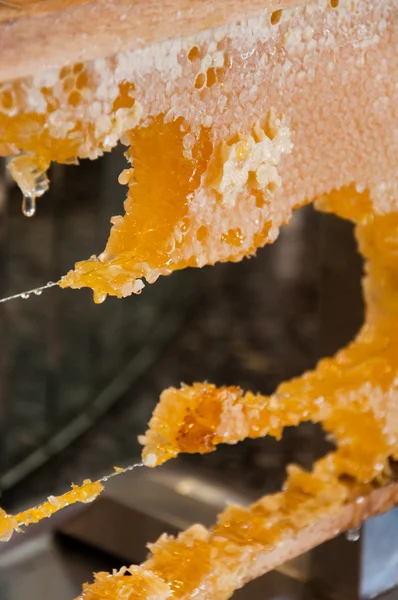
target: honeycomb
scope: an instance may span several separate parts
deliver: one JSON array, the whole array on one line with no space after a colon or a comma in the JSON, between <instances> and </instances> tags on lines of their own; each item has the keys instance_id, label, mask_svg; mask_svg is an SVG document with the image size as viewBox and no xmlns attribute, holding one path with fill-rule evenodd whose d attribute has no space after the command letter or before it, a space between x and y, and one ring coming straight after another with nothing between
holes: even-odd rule
<instances>
[{"instance_id":1,"label":"honeycomb","mask_svg":"<svg viewBox=\"0 0 398 600\"><path fill-rule=\"evenodd\" d=\"M80 486L72 484L72 489L65 493L59 496L49 496L47 501L36 507L25 510L13 516L7 514L0 508L0 541L8 541L13 534L14 530L21 531L22 526L27 526L33 523L37 523L43 519L50 517L59 510L77 502L85 503L89 503L95 500L103 489L102 483L98 481L96 483L88 479Z\"/></svg>"},{"instance_id":2,"label":"honeycomb","mask_svg":"<svg viewBox=\"0 0 398 600\"><path fill-rule=\"evenodd\" d=\"M149 425L149 431L140 439L144 446L143 457L146 466L157 466L181 452L211 452L220 443L233 444L248 437L254 438L270 435L280 440L284 427L295 426L304 421L320 422L337 443L338 451L332 456L341 475L350 476L361 482L369 482L378 477L389 476L389 458L398 458L398 416L397 401L398 335L397 319L398 307L398 232L398 213L376 215L368 192L359 192L352 186L324 196L316 202L317 206L354 222L359 246L366 260L366 276L363 284L367 309L365 322L356 339L334 357L321 360L316 369L290 381L282 383L272 396L242 392L240 388L232 387L217 388L210 384L183 385L180 389L170 388L163 393Z\"/></svg>"},{"instance_id":3,"label":"honeycomb","mask_svg":"<svg viewBox=\"0 0 398 600\"><path fill-rule=\"evenodd\" d=\"M166 600L170 595L170 590L166 583L164 582L154 574L144 570L140 567L132 566L128 568L124 567L110 577L108 573L96 573L95 578L95 583L91 585L85 584L83 593L81 597L87 600L103 600L105 597L110 599L115 598L133 598L137 600L145 600L150 597L153 600ZM106 589L106 596L104 596L104 586Z\"/></svg>"},{"instance_id":4,"label":"honeycomb","mask_svg":"<svg viewBox=\"0 0 398 600\"><path fill-rule=\"evenodd\" d=\"M333 474L333 466L327 458L317 462L313 473L309 474L294 466L289 467L287 480L284 491L263 498L248 507L230 506L220 514L216 525L209 530L200 525L194 525L176 537L162 535L156 543L149 546L151 552L150 556L129 579L123 593L117 587L120 575L100 574L93 584L86 584L78 600L101 600L105 598L124 598L135 583L130 579L145 577L148 585L154 575L167 585L171 598L227 599L248 581L277 565L277 560L273 564L272 553L302 534L311 536L311 526L319 521L333 523L333 519L349 501L353 501L356 509L343 526L357 526L361 521L366 509L364 497L346 481L341 481ZM363 486L360 493L368 494L372 488ZM162 598L163 589L155 598ZM336 523L335 536L340 531Z\"/></svg>"},{"instance_id":5,"label":"honeycomb","mask_svg":"<svg viewBox=\"0 0 398 600\"><path fill-rule=\"evenodd\" d=\"M290 220L292 210L323 194L353 183L369 191L376 212L394 212L398 181L392 175L398 143L390 124L396 120L398 109L395 75L397 68L394 21L397 8L392 0L374 3L369 0L345 0L333 5L323 0L314 0L302 5L274 12L266 11L258 17L185 38L171 40L104 59L71 65L0 85L0 155L16 155L10 167L26 198L41 196L45 187L45 172L50 162L73 163L82 158L95 158L121 142L129 146L126 156L131 166L120 175L120 182L128 187L124 216L115 216L107 245L103 253L80 262L60 280L61 287L90 287L97 303L109 295L123 296L141 292L145 282L153 283L158 277L189 266L201 266L227 260L238 261L255 253L258 247L275 240L282 225ZM33 212L30 202L24 214Z\"/></svg>"},{"instance_id":6,"label":"honeycomb","mask_svg":"<svg viewBox=\"0 0 398 600\"><path fill-rule=\"evenodd\" d=\"M237 261L276 239L282 225L289 222L293 210L313 200L319 208L355 222L358 244L367 261L364 291L367 307L365 323L356 339L333 358L323 359L315 370L280 386L271 397L242 392L239 388L198 384L165 391L142 440L144 463L153 467L182 452L210 452L220 443L235 443L247 437L280 436L284 427L308 420L319 422L335 438L337 449L316 463L310 473L291 465L283 491L264 498L249 507L228 506L210 531L197 524L175 538L163 536L150 547L151 555L143 565L111 574L97 574L94 583L85 585L80 599L124 598L133 594L140 598L197 598L222 600L270 566L274 553L324 519L332 519L353 502L359 512L345 521L344 528L360 523L367 494L390 479L389 460L398 458L396 401L397 345L398 179L396 175L398 98L397 7L393 0L339 0L312 0L297 7L264 12L260 17L110 58L71 66L2 85L0 92L0 154L15 156L9 167L27 199L36 199L47 187L45 172L51 162L72 163L82 158L95 158L121 142L129 147L125 155L130 165L120 176L120 183L128 187L124 216L113 216L109 239L103 252L79 263L59 281L62 287L91 287L96 302L103 302L107 295L126 297L174 270L224 261ZM102 490L101 482L89 483L90 494L84 486L21 515L0 514L0 533L5 540L20 525L38 520L74 501L89 501Z\"/></svg>"}]
</instances>

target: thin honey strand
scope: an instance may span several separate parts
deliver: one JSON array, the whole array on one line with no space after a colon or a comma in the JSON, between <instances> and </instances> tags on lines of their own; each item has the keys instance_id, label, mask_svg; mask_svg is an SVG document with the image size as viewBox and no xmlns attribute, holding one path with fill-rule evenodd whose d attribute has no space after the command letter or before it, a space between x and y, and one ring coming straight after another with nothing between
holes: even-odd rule
<instances>
[{"instance_id":1,"label":"thin honey strand","mask_svg":"<svg viewBox=\"0 0 398 600\"><path fill-rule=\"evenodd\" d=\"M94 501L101 493L104 489L103 484L110 480L111 478L143 466L141 462L123 468L119 467L114 467L114 471L98 480L93 482L89 479L84 480L83 484L79 485L72 484L72 489L58 496L49 496L48 499L39 505L20 512L15 515L9 515L0 508L0 541L8 541L11 537L14 531L21 531L21 527L37 523L46 518L48 518L60 510L76 503L89 503Z\"/></svg>"}]
</instances>

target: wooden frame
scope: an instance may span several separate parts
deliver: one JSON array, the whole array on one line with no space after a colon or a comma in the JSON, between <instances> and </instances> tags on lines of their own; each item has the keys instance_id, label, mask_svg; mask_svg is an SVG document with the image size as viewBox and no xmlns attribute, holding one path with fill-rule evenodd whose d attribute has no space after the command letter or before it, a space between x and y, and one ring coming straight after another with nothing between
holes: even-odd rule
<instances>
[{"instance_id":1,"label":"wooden frame","mask_svg":"<svg viewBox=\"0 0 398 600\"><path fill-rule=\"evenodd\" d=\"M302 4L303 0L208 0L19 0L4 0L0 5L0 82L27 76L74 62L85 61L143 47L152 43L183 36L261 14L266 9L272 10Z\"/></svg>"}]
</instances>

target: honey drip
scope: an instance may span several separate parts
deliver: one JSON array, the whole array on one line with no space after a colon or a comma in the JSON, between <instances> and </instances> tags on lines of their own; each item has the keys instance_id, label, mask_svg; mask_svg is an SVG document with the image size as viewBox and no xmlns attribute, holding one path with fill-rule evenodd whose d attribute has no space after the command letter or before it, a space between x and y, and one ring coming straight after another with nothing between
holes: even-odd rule
<instances>
[{"instance_id":1,"label":"honey drip","mask_svg":"<svg viewBox=\"0 0 398 600\"><path fill-rule=\"evenodd\" d=\"M36 199L42 196L49 188L49 182L46 173L48 166L44 161L40 161L34 154L22 154L13 158L7 166L14 179L18 184L23 194L22 205L22 213L27 217L33 217L36 211Z\"/></svg>"},{"instance_id":2,"label":"honey drip","mask_svg":"<svg viewBox=\"0 0 398 600\"><path fill-rule=\"evenodd\" d=\"M34 215L36 211L36 197L31 195L25 195L23 196L22 205L22 212L25 216L30 217L34 216Z\"/></svg>"}]
</instances>

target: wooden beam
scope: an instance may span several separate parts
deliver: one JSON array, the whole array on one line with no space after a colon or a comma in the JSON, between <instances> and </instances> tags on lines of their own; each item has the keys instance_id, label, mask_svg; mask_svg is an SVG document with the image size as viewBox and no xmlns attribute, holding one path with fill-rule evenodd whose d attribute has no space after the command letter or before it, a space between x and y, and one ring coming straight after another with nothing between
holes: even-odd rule
<instances>
[{"instance_id":1,"label":"wooden beam","mask_svg":"<svg viewBox=\"0 0 398 600\"><path fill-rule=\"evenodd\" d=\"M294 537L285 540L274 550L270 552L260 553L252 566L245 583L250 581L309 551L323 543L352 528L356 528L369 518L377 516L388 511L398 504L398 483L394 482L369 492L363 496L358 494L358 498L336 510L334 514L318 520L309 526L303 529Z\"/></svg>"},{"instance_id":2,"label":"wooden beam","mask_svg":"<svg viewBox=\"0 0 398 600\"><path fill-rule=\"evenodd\" d=\"M211 0L15 0L0 0L0 81L6 81L31 75L67 64L108 56L119 52L138 49L157 42L188 35L243 19L257 16L267 9L271 10L302 4L305 0Z\"/></svg>"}]
</instances>

